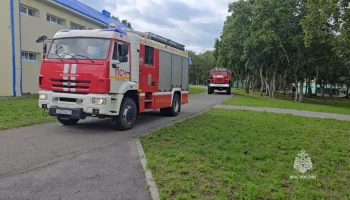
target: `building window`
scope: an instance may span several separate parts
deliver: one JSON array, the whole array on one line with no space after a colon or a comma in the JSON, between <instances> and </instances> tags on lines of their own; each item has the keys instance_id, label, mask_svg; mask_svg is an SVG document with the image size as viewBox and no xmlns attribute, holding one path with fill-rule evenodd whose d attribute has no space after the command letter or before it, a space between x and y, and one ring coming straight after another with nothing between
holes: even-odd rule
<instances>
[{"instance_id":1,"label":"building window","mask_svg":"<svg viewBox=\"0 0 350 200\"><path fill-rule=\"evenodd\" d=\"M20 8L20 12L34 17L36 16L36 10L32 8L26 7L28 6L21 5Z\"/></svg>"},{"instance_id":2,"label":"building window","mask_svg":"<svg viewBox=\"0 0 350 200\"><path fill-rule=\"evenodd\" d=\"M81 30L85 29L85 27L75 23L71 22L71 29L74 30Z\"/></svg>"},{"instance_id":3,"label":"building window","mask_svg":"<svg viewBox=\"0 0 350 200\"><path fill-rule=\"evenodd\" d=\"M64 20L55 16L47 14L47 21L48 21L52 23L57 23L55 24L63 25Z\"/></svg>"},{"instance_id":4,"label":"building window","mask_svg":"<svg viewBox=\"0 0 350 200\"><path fill-rule=\"evenodd\" d=\"M154 48L149 46L145 46L145 64L148 65L153 66L154 52Z\"/></svg>"},{"instance_id":5,"label":"building window","mask_svg":"<svg viewBox=\"0 0 350 200\"><path fill-rule=\"evenodd\" d=\"M36 53L26 52L22 52L22 58L23 60L36 61L37 59L37 54Z\"/></svg>"}]
</instances>

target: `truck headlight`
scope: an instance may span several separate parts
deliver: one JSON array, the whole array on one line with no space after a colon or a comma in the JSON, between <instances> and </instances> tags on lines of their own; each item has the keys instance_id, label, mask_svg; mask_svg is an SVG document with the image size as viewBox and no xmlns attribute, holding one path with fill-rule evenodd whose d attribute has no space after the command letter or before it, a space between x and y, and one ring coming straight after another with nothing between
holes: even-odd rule
<instances>
[{"instance_id":1,"label":"truck headlight","mask_svg":"<svg viewBox=\"0 0 350 200\"><path fill-rule=\"evenodd\" d=\"M106 103L106 99L100 98L93 98L92 100L92 104L97 105L105 105Z\"/></svg>"},{"instance_id":2,"label":"truck headlight","mask_svg":"<svg viewBox=\"0 0 350 200\"><path fill-rule=\"evenodd\" d=\"M47 100L48 99L48 95L46 94L40 94L39 96L39 100Z\"/></svg>"}]
</instances>

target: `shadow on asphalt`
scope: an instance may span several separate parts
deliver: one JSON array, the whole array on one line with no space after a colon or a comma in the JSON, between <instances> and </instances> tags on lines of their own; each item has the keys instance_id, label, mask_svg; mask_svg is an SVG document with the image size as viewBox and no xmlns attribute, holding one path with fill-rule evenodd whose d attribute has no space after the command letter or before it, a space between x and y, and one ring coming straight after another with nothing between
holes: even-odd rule
<instances>
[{"instance_id":1,"label":"shadow on asphalt","mask_svg":"<svg viewBox=\"0 0 350 200\"><path fill-rule=\"evenodd\" d=\"M111 119L108 118L104 119L90 118L85 119L87 120L81 120L77 125L69 127L67 125L66 127L62 125L62 128L71 128L77 130L88 130L89 134L92 131L101 131L101 132L105 131L110 132L108 131L123 132L128 132L126 131L118 131L115 126L117 126L111 123ZM135 129L135 128L139 128L146 125L146 124L153 123L157 124L156 123L161 120L164 120L164 118L169 119L166 121L172 122L170 121L175 120L189 113L183 112L179 113L178 117L172 117L164 116L158 111L149 111L151 112L142 113L141 112L140 117L136 122L133 128L134 129L128 130L131 131Z\"/></svg>"}]
</instances>

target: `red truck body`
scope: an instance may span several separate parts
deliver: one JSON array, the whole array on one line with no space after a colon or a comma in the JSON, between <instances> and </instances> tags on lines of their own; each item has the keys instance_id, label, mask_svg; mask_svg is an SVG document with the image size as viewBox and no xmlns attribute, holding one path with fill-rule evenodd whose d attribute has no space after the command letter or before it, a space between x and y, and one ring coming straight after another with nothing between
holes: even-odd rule
<instances>
[{"instance_id":1,"label":"red truck body","mask_svg":"<svg viewBox=\"0 0 350 200\"><path fill-rule=\"evenodd\" d=\"M188 54L182 45L152 33L144 33L131 30L124 31L118 28L113 29L91 30L64 30L57 32L50 44L49 49L42 63L39 78L39 107L49 110L49 115L57 117L58 121L65 125L73 125L87 117L110 118L119 130L127 130L132 128L139 113L150 111L160 110L164 115L177 116L181 109L181 105L188 103L189 96L188 87Z\"/></svg>"}]
</instances>

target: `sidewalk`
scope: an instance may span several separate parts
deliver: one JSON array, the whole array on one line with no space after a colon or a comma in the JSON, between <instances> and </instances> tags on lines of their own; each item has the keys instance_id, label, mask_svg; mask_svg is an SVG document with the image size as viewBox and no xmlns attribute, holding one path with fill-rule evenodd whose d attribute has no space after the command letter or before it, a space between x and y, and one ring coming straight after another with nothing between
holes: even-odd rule
<instances>
[{"instance_id":1,"label":"sidewalk","mask_svg":"<svg viewBox=\"0 0 350 200\"><path fill-rule=\"evenodd\" d=\"M216 105L218 106L214 106L214 108L219 108L237 110L246 110L263 112L267 112L285 114L290 114L300 116L308 117L332 119L340 120L345 121L350 121L350 115L336 114L331 113L315 112L299 110L287 109L274 108L260 107L243 106L223 105Z\"/></svg>"}]
</instances>

